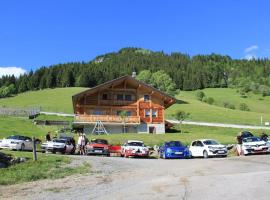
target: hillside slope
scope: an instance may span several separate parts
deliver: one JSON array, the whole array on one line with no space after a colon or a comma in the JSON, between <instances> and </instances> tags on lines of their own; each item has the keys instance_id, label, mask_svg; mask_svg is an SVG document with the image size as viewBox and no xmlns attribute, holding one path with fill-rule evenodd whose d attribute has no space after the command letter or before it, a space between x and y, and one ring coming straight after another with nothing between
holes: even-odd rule
<instances>
[{"instance_id":1,"label":"hillside slope","mask_svg":"<svg viewBox=\"0 0 270 200\"><path fill-rule=\"evenodd\" d=\"M183 91L176 97L180 100L180 103L174 105L166 110L166 118L172 118L172 114L177 110L183 110L191 114L188 120L211 122L230 123L239 124L260 125L262 116L264 121L270 121L270 98L268 97L263 98L259 95L251 95L246 98L241 98L239 94L233 89L215 88L217 89L207 89L203 90L208 97L212 97L215 99L216 105L212 105L196 100L196 91L186 92L188 91ZM43 111L73 113L71 96L86 89L87 88L78 88L75 87L71 88L63 88L49 89L23 93L11 98L0 99L0 105L17 107L41 106ZM251 111L247 112L238 110L238 105L242 102L246 103L249 107ZM222 107L224 100L235 105L236 110L227 109Z\"/></svg>"},{"instance_id":2,"label":"hillside slope","mask_svg":"<svg viewBox=\"0 0 270 200\"><path fill-rule=\"evenodd\" d=\"M31 107L36 106L41 107L42 111L58 112L69 113L73 113L72 104L72 95L73 95L82 91L86 89L86 88L75 87L72 87L68 88L64 88L48 89L28 92L22 93L14 97L0 99L0 105L2 106L15 107Z\"/></svg>"}]
</instances>

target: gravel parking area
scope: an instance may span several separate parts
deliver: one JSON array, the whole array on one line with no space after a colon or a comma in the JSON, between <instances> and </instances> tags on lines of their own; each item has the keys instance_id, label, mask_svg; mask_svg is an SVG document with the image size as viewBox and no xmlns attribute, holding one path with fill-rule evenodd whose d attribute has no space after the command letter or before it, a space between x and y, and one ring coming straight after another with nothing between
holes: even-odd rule
<instances>
[{"instance_id":1,"label":"gravel parking area","mask_svg":"<svg viewBox=\"0 0 270 200\"><path fill-rule=\"evenodd\" d=\"M135 199L175 199L179 200L196 199L209 199L207 200L225 199L268 200L270 196L270 155L258 155L256 156L221 158L180 160L145 159L109 157L81 156L73 156L76 162L81 162L86 161L91 163L92 167L92 173L85 175L78 175L56 180L46 180L10 186L0 186L0 199L102 199L114 199L118 200Z\"/></svg>"}]
</instances>

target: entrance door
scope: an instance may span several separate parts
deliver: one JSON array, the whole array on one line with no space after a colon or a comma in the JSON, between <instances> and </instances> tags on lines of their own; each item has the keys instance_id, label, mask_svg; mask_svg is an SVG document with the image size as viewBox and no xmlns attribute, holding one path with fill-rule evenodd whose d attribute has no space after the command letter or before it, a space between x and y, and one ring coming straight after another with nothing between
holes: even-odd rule
<instances>
[{"instance_id":1,"label":"entrance door","mask_svg":"<svg viewBox=\"0 0 270 200\"><path fill-rule=\"evenodd\" d=\"M155 127L150 126L149 129L149 133L152 134L156 133Z\"/></svg>"}]
</instances>

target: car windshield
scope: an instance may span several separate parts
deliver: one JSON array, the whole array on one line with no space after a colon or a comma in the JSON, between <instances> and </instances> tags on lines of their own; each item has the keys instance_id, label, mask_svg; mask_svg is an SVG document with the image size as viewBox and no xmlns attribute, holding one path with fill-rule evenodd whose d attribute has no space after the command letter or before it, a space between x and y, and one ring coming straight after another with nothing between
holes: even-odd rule
<instances>
[{"instance_id":1,"label":"car windshield","mask_svg":"<svg viewBox=\"0 0 270 200\"><path fill-rule=\"evenodd\" d=\"M245 138L244 137L243 142L254 142L261 141L259 138L255 137L248 137L250 138Z\"/></svg>"},{"instance_id":2,"label":"car windshield","mask_svg":"<svg viewBox=\"0 0 270 200\"><path fill-rule=\"evenodd\" d=\"M144 144L140 142L130 142L126 145L131 146L144 146Z\"/></svg>"},{"instance_id":3,"label":"car windshield","mask_svg":"<svg viewBox=\"0 0 270 200\"><path fill-rule=\"evenodd\" d=\"M106 144L108 144L107 140L97 139L93 139L95 140L91 140L91 143L104 144L108 145Z\"/></svg>"},{"instance_id":4,"label":"car windshield","mask_svg":"<svg viewBox=\"0 0 270 200\"><path fill-rule=\"evenodd\" d=\"M168 142L167 141L166 146L173 147L179 147L183 146L181 142L179 141L170 141L172 142Z\"/></svg>"},{"instance_id":5,"label":"car windshield","mask_svg":"<svg viewBox=\"0 0 270 200\"><path fill-rule=\"evenodd\" d=\"M255 136L251 133L247 131L243 131L245 132L242 132L241 136L242 134L242 138L252 137Z\"/></svg>"},{"instance_id":6,"label":"car windshield","mask_svg":"<svg viewBox=\"0 0 270 200\"><path fill-rule=\"evenodd\" d=\"M66 141L67 140L59 139L54 139L53 142L60 143L65 143Z\"/></svg>"},{"instance_id":7,"label":"car windshield","mask_svg":"<svg viewBox=\"0 0 270 200\"><path fill-rule=\"evenodd\" d=\"M14 135L7 137L7 139L14 139L18 140L21 139L20 136Z\"/></svg>"},{"instance_id":8,"label":"car windshield","mask_svg":"<svg viewBox=\"0 0 270 200\"><path fill-rule=\"evenodd\" d=\"M219 145L219 143L217 141L213 140L206 140L202 142L206 145Z\"/></svg>"}]
</instances>

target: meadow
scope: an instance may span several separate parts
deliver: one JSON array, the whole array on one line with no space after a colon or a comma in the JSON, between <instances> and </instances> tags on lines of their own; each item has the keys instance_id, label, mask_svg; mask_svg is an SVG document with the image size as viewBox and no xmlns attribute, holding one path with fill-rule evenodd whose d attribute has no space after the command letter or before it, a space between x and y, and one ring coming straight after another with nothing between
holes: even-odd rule
<instances>
[{"instance_id":1,"label":"meadow","mask_svg":"<svg viewBox=\"0 0 270 200\"><path fill-rule=\"evenodd\" d=\"M50 155L38 153L38 160L33 162L32 157L32 152L4 151L2 149L0 152L6 153L11 155L15 157L23 157L27 159L27 161L19 164L13 165L7 168L0 169L0 185L5 185L18 184L20 183L34 181L42 179L53 179L62 178L74 174L82 174L90 172L90 165L87 163L83 163L82 165L74 167L70 167L69 165L72 161L72 159L68 157L64 156L56 155Z\"/></svg>"}]
</instances>

